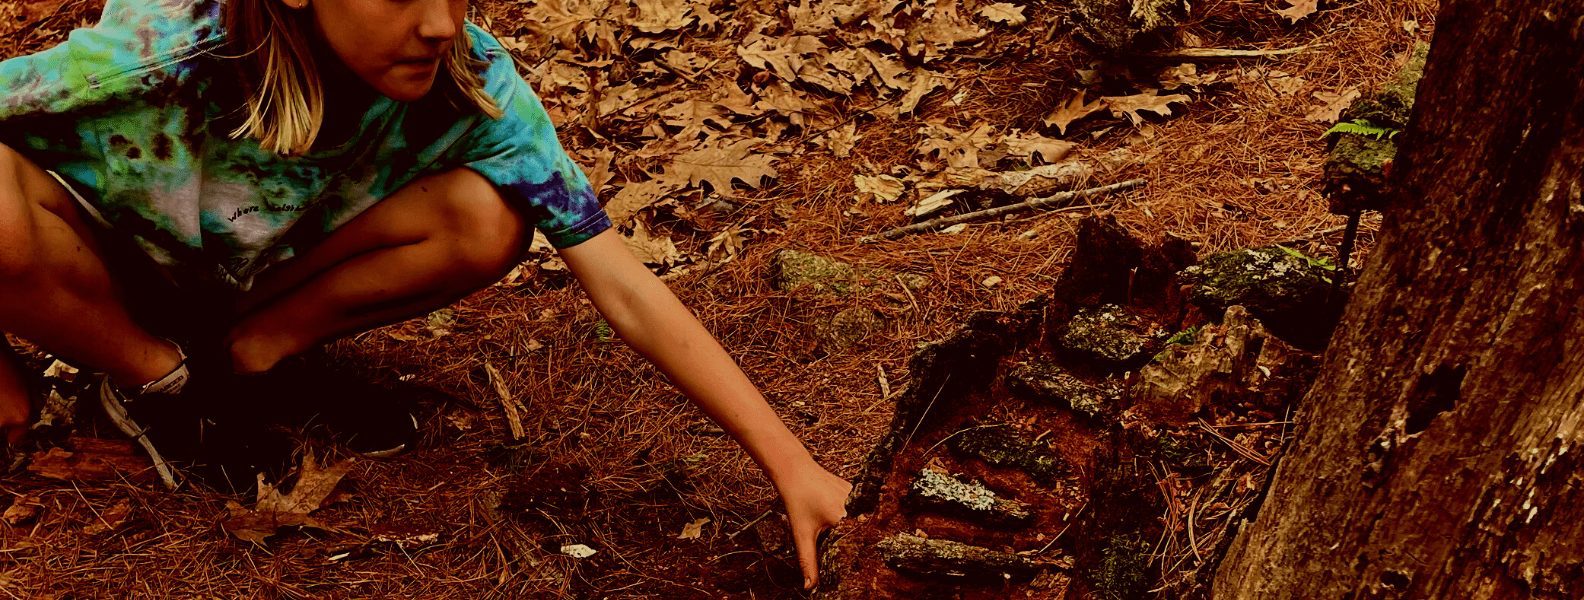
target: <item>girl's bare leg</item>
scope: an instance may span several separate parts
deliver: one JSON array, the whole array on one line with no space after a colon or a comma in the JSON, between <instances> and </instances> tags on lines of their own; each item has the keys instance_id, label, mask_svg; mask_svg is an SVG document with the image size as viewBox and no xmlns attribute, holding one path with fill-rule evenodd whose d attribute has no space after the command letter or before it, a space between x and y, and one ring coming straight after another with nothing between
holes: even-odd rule
<instances>
[{"instance_id":1,"label":"girl's bare leg","mask_svg":"<svg viewBox=\"0 0 1584 600\"><path fill-rule=\"evenodd\" d=\"M471 170L458 169L416 180L351 221L304 255L265 273L240 303L243 316L228 338L233 365L239 373L268 371L279 361L335 337L416 316L451 303L499 279L518 262L528 242L528 224L510 208L486 179Z\"/></svg>"},{"instance_id":2,"label":"girl's bare leg","mask_svg":"<svg viewBox=\"0 0 1584 600\"><path fill-rule=\"evenodd\" d=\"M28 403L28 392L20 361L6 343L0 337L0 443L13 444L19 441L29 425L30 407Z\"/></svg>"},{"instance_id":3,"label":"girl's bare leg","mask_svg":"<svg viewBox=\"0 0 1584 600\"><path fill-rule=\"evenodd\" d=\"M181 361L175 348L138 325L123 305L122 296L105 265L99 247L69 194L45 171L6 146L0 144L0 329L24 338L81 367L105 372L122 385L137 385L160 378L174 369ZM11 387L0 383L0 403L19 403Z\"/></svg>"}]
</instances>

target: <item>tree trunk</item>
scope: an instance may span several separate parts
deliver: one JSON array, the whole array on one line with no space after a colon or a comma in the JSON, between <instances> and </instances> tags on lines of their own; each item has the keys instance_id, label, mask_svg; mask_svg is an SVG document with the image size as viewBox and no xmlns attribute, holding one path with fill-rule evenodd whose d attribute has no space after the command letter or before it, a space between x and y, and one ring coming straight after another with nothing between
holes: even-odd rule
<instances>
[{"instance_id":1,"label":"tree trunk","mask_svg":"<svg viewBox=\"0 0 1584 600\"><path fill-rule=\"evenodd\" d=\"M1584 428L1584 110L1584 2L1577 0L1444 0L1427 69L1397 167L1396 190L1378 245L1324 359L1320 378L1300 405L1301 426L1281 461L1256 520L1245 524L1215 577L1216 598L1584 598Z\"/></svg>"}]
</instances>

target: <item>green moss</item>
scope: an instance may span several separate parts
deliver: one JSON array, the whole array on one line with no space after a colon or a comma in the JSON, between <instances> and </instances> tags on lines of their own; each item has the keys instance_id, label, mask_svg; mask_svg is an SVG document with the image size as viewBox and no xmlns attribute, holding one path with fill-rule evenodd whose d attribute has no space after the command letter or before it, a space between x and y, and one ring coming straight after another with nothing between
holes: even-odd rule
<instances>
[{"instance_id":1,"label":"green moss","mask_svg":"<svg viewBox=\"0 0 1584 600\"><path fill-rule=\"evenodd\" d=\"M998 427L977 427L963 432L952 438L952 448L959 453L977 458L995 466L1016 468L1024 471L1041 482L1050 483L1062 474L1064 470L1062 463L1049 449L1002 426Z\"/></svg>"},{"instance_id":2,"label":"green moss","mask_svg":"<svg viewBox=\"0 0 1584 600\"><path fill-rule=\"evenodd\" d=\"M1108 600L1128 600L1145 597L1149 582L1148 569L1151 547L1148 541L1138 534L1122 534L1111 536L1105 540L1100 559L1088 574L1096 596Z\"/></svg>"},{"instance_id":3,"label":"green moss","mask_svg":"<svg viewBox=\"0 0 1584 600\"><path fill-rule=\"evenodd\" d=\"M1181 275L1194 286L1189 299L1216 316L1232 305L1242 305L1267 322L1315 317L1304 313L1318 310L1327 298L1330 272L1323 267L1289 253L1278 247L1264 247L1221 253L1210 256L1202 264L1187 268Z\"/></svg>"},{"instance_id":4,"label":"green moss","mask_svg":"<svg viewBox=\"0 0 1584 600\"><path fill-rule=\"evenodd\" d=\"M1051 362L1032 361L1018 364L1008 373L1008 382L1013 391L1035 399L1064 406L1091 418L1102 419L1111 416L1116 412L1114 402L1122 391L1114 386L1098 386L1087 383Z\"/></svg>"},{"instance_id":5,"label":"green moss","mask_svg":"<svg viewBox=\"0 0 1584 600\"><path fill-rule=\"evenodd\" d=\"M1058 342L1064 350L1117 367L1132 366L1149 356L1159 344L1152 326L1139 317L1128 313L1116 305L1105 305L1095 308L1087 308L1080 311L1067 324Z\"/></svg>"},{"instance_id":6,"label":"green moss","mask_svg":"<svg viewBox=\"0 0 1584 600\"><path fill-rule=\"evenodd\" d=\"M917 275L906 274L900 275L884 269L858 266L819 255L793 250L782 250L774 258L775 282L776 288L783 291L809 291L816 294L836 296L864 295L878 291L897 291L898 280L910 290L919 290L928 283L928 279Z\"/></svg>"}]
</instances>

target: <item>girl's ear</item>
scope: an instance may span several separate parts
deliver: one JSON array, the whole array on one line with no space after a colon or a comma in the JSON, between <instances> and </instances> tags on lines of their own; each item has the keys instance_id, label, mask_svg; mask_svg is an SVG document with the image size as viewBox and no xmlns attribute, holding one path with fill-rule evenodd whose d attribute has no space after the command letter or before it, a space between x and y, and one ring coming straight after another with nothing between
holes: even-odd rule
<instances>
[{"instance_id":1,"label":"girl's ear","mask_svg":"<svg viewBox=\"0 0 1584 600\"><path fill-rule=\"evenodd\" d=\"M281 0L288 8L296 10L301 10L307 7L309 3L309 0Z\"/></svg>"}]
</instances>

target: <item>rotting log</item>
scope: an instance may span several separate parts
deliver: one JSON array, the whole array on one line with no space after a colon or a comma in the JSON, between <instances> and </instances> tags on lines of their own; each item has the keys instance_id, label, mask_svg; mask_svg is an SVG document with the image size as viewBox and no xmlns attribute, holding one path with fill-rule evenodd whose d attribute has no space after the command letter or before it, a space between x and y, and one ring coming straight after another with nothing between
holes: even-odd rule
<instances>
[{"instance_id":1,"label":"rotting log","mask_svg":"<svg viewBox=\"0 0 1584 600\"><path fill-rule=\"evenodd\" d=\"M1584 598L1584 428L1584 84L1584 3L1570 0L1445 0L1397 171L1381 235L1322 363L1321 376L1299 407L1301 426L1280 463L1256 520L1245 524L1215 577L1216 598Z\"/></svg>"}]
</instances>

